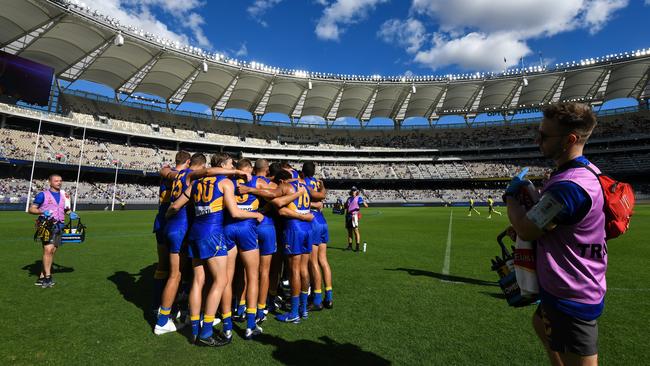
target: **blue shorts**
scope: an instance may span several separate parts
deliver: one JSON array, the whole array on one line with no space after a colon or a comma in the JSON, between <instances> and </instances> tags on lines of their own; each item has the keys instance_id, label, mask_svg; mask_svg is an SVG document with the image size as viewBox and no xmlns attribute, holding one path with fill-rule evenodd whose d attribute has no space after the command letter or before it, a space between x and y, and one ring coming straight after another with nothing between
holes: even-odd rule
<instances>
[{"instance_id":1,"label":"blue shorts","mask_svg":"<svg viewBox=\"0 0 650 366\"><path fill-rule=\"evenodd\" d=\"M329 238L328 225L315 222L312 222L312 228L310 232L310 240L311 244L316 245L329 242Z\"/></svg>"},{"instance_id":2,"label":"blue shorts","mask_svg":"<svg viewBox=\"0 0 650 366\"><path fill-rule=\"evenodd\" d=\"M197 237L188 239L189 244L188 249L188 257L195 259L208 259L214 257L225 256L227 255L227 251L223 234L219 231L214 231L203 235L197 235Z\"/></svg>"},{"instance_id":3,"label":"blue shorts","mask_svg":"<svg viewBox=\"0 0 650 366\"><path fill-rule=\"evenodd\" d=\"M255 225L246 221L241 223L237 223L226 225L225 229L226 245L228 250L232 249L236 245L240 251L246 251L258 249L257 231Z\"/></svg>"},{"instance_id":4,"label":"blue shorts","mask_svg":"<svg viewBox=\"0 0 650 366\"><path fill-rule=\"evenodd\" d=\"M154 222L153 231L154 233L164 231L167 221L165 217L165 214L158 213L155 218Z\"/></svg>"},{"instance_id":5,"label":"blue shorts","mask_svg":"<svg viewBox=\"0 0 650 366\"><path fill-rule=\"evenodd\" d=\"M312 244L310 242L310 235L309 231L303 230L296 228L285 228L283 235L283 240L284 254L289 256L294 255L307 254L311 253L311 249Z\"/></svg>"},{"instance_id":6,"label":"blue shorts","mask_svg":"<svg viewBox=\"0 0 650 366\"><path fill-rule=\"evenodd\" d=\"M169 253L179 254L183 248L187 232L187 227L170 227L169 225L165 227L165 233L166 244L168 247Z\"/></svg>"},{"instance_id":7,"label":"blue shorts","mask_svg":"<svg viewBox=\"0 0 650 366\"><path fill-rule=\"evenodd\" d=\"M277 248L276 241L276 231L274 225L258 225L256 228L257 233L260 252L260 255L270 255L276 252Z\"/></svg>"}]
</instances>

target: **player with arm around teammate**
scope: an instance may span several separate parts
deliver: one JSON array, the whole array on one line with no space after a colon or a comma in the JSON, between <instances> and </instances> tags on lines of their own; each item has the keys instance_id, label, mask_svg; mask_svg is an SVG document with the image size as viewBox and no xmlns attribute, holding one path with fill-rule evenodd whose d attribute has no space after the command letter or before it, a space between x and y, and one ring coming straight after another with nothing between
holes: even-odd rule
<instances>
[{"instance_id":1,"label":"player with arm around teammate","mask_svg":"<svg viewBox=\"0 0 650 366\"><path fill-rule=\"evenodd\" d=\"M310 195L312 201L311 206L311 211L314 216L310 239L312 246L312 251L310 261L310 267L312 275L312 281L314 285L314 293L312 310L319 310L325 307L330 309L333 307L332 284L332 278L331 269L327 257L327 244L329 241L329 234L327 222L322 212L322 203L326 197L327 191L322 181L318 180L314 177L315 171L315 164L312 162L304 162L302 170ZM322 298L322 289L323 281L325 286L325 299Z\"/></svg>"},{"instance_id":2,"label":"player with arm around teammate","mask_svg":"<svg viewBox=\"0 0 650 366\"><path fill-rule=\"evenodd\" d=\"M290 272L291 296L291 311L276 316L277 321L299 323L301 318L308 318L307 304L309 283L309 271L308 267L311 248L309 237L311 228L310 221L314 219L310 211L310 197L303 182L294 179L288 171L282 170L275 175L274 180L282 192L282 196L271 201L278 210L279 215L284 217L284 228L282 238L282 244L284 248L284 254L287 258ZM287 203L282 200L293 196L298 193L297 198Z\"/></svg>"},{"instance_id":3,"label":"player with arm around teammate","mask_svg":"<svg viewBox=\"0 0 650 366\"><path fill-rule=\"evenodd\" d=\"M175 156L175 168L165 166L160 170L159 202L158 211L154 221L153 232L156 238L158 260L154 274L154 287L152 303L152 311L157 315L162 295L169 273L169 254L164 231L166 224L166 220L165 216L171 203L171 199L172 183L175 176L170 174L179 172L189 167L190 159L190 154L185 151L178 151Z\"/></svg>"},{"instance_id":4,"label":"player with arm around teammate","mask_svg":"<svg viewBox=\"0 0 650 366\"><path fill-rule=\"evenodd\" d=\"M189 249L189 255L192 259L192 264L194 277L190 294L190 317L192 325L192 334L197 345L215 347L228 344L230 339L213 335L213 325L217 309L225 287L228 281L227 266L227 252L225 242L223 224L223 212L225 208L232 217L244 219L249 218L261 221L262 215L255 212L249 212L238 209L234 195L234 183L225 176L205 177L193 182L183 193L183 197L178 200L169 209L171 215L181 210L184 204L192 200L196 217L191 225L188 235ZM203 325L200 329L200 318L202 306L203 290L206 268L212 278L212 284L207 293L204 308ZM232 169L232 159L228 159L220 166L226 169Z\"/></svg>"},{"instance_id":5,"label":"player with arm around teammate","mask_svg":"<svg viewBox=\"0 0 650 366\"><path fill-rule=\"evenodd\" d=\"M282 256L276 243L282 242L283 231L282 220L278 215L275 206L280 207L285 216L294 214L283 207L307 192L302 186L298 191L284 196L283 190L272 180L278 173L285 170L277 163L269 165L265 159L258 159L255 163L255 174L252 179L257 179L256 183L249 185L242 185L238 187L241 194L254 194L259 197L261 210L265 216L265 220L257 226L260 251L260 281L257 319L258 323L263 322L266 318L266 307L267 301L274 309L278 308L276 292L282 264ZM293 218L302 219L309 219L311 215L303 216L297 215ZM270 172L273 167L273 173Z\"/></svg>"}]
</instances>

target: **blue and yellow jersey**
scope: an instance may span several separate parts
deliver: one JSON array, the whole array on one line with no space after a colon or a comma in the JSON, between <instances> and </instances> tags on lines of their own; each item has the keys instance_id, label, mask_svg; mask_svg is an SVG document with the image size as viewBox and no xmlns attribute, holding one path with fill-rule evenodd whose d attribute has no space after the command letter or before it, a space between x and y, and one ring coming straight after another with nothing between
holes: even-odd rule
<instances>
[{"instance_id":1,"label":"blue and yellow jersey","mask_svg":"<svg viewBox=\"0 0 650 366\"><path fill-rule=\"evenodd\" d=\"M257 212L259 208L259 201L256 195L250 194L239 194L237 188L239 186L244 185L255 189L256 180L252 180L249 182L242 178L232 179L233 185L235 186L236 192L235 197L238 208L241 210L252 212ZM239 222L253 223L257 220L253 219L235 219L227 215L226 224L240 223Z\"/></svg>"},{"instance_id":2,"label":"blue and yellow jersey","mask_svg":"<svg viewBox=\"0 0 650 366\"><path fill-rule=\"evenodd\" d=\"M296 199L288 204L287 207L292 210L299 214L306 214L310 213L310 206L311 200L308 191L307 191ZM295 219L286 219L287 225L294 225L302 227L310 227L311 223ZM300 187L304 187L306 190L306 186L303 182L295 181L290 183L294 190L294 193L298 191Z\"/></svg>"},{"instance_id":3,"label":"blue and yellow jersey","mask_svg":"<svg viewBox=\"0 0 650 366\"><path fill-rule=\"evenodd\" d=\"M322 187L320 183L316 178L312 177L305 177L306 186L315 191L320 191ZM314 221L321 224L326 224L326 221L321 211L322 210L314 209L312 208L311 210L314 215Z\"/></svg>"},{"instance_id":4,"label":"blue and yellow jersey","mask_svg":"<svg viewBox=\"0 0 650 366\"><path fill-rule=\"evenodd\" d=\"M489 207L493 207L494 202L492 198L488 198L487 201Z\"/></svg>"},{"instance_id":5,"label":"blue and yellow jersey","mask_svg":"<svg viewBox=\"0 0 650 366\"><path fill-rule=\"evenodd\" d=\"M474 206L474 201L471 197L469 200L469 204L470 206Z\"/></svg>"},{"instance_id":6,"label":"blue and yellow jersey","mask_svg":"<svg viewBox=\"0 0 650 366\"><path fill-rule=\"evenodd\" d=\"M190 168L181 170L173 181L171 185L171 191L169 199L171 204L177 200L189 186L187 179L188 174L192 172ZM168 224L173 226L178 225L188 225L189 221L192 216L190 211L192 207L188 204L175 215L168 219Z\"/></svg>"},{"instance_id":7,"label":"blue and yellow jersey","mask_svg":"<svg viewBox=\"0 0 650 366\"><path fill-rule=\"evenodd\" d=\"M268 201L262 197L258 197L259 205L258 211L264 215L264 220L258 225L274 225L274 218L276 213L272 204ZM259 178L267 184L271 182L268 178L261 176L253 176L252 179L253 185L257 186L256 185Z\"/></svg>"},{"instance_id":8,"label":"blue and yellow jersey","mask_svg":"<svg viewBox=\"0 0 650 366\"><path fill-rule=\"evenodd\" d=\"M153 231L156 232L163 228L166 224L165 215L171 203L171 192L172 182L166 179L161 179L159 189L159 203L158 212L155 218ZM176 171L174 168L172 171Z\"/></svg>"},{"instance_id":9,"label":"blue and yellow jersey","mask_svg":"<svg viewBox=\"0 0 650 366\"><path fill-rule=\"evenodd\" d=\"M224 204L223 193L219 188L217 184L228 177L222 176L215 177L207 177L197 180L192 183L192 190L191 199L194 205L195 224L209 224L215 226L219 229L223 228L224 214Z\"/></svg>"}]
</instances>

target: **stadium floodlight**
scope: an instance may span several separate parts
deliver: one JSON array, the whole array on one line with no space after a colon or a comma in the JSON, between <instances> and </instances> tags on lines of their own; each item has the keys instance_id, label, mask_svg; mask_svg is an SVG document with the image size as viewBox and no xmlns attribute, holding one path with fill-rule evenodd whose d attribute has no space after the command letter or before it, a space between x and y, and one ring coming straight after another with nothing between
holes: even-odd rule
<instances>
[{"instance_id":1,"label":"stadium floodlight","mask_svg":"<svg viewBox=\"0 0 650 366\"><path fill-rule=\"evenodd\" d=\"M124 45L124 38L120 30L115 37L114 41L114 45L120 47Z\"/></svg>"},{"instance_id":2,"label":"stadium floodlight","mask_svg":"<svg viewBox=\"0 0 650 366\"><path fill-rule=\"evenodd\" d=\"M202 71L203 73L207 73L208 69L208 65L206 61L204 60L202 63Z\"/></svg>"}]
</instances>

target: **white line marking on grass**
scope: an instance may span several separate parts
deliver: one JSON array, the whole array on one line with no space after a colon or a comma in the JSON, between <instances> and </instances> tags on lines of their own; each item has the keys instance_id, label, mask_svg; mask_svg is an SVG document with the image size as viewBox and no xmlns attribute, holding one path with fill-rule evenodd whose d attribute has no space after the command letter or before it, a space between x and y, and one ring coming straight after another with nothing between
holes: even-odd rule
<instances>
[{"instance_id":1,"label":"white line marking on grass","mask_svg":"<svg viewBox=\"0 0 650 366\"><path fill-rule=\"evenodd\" d=\"M442 270L442 274L446 276L449 275L451 245L452 231L453 209L450 213L448 231L444 261Z\"/></svg>"}]
</instances>

